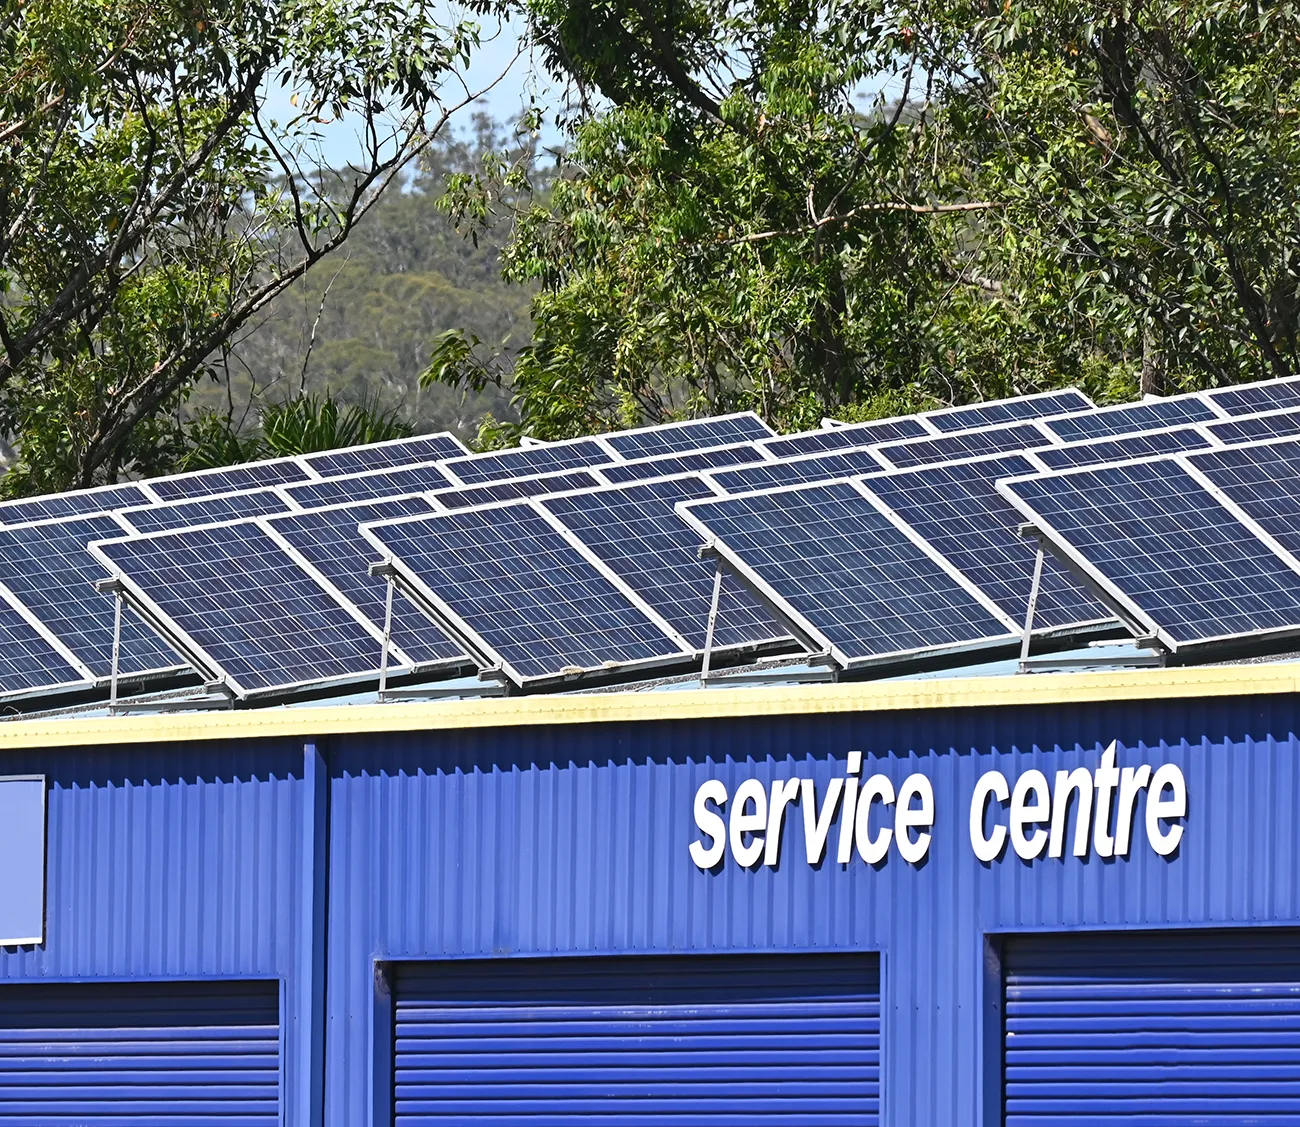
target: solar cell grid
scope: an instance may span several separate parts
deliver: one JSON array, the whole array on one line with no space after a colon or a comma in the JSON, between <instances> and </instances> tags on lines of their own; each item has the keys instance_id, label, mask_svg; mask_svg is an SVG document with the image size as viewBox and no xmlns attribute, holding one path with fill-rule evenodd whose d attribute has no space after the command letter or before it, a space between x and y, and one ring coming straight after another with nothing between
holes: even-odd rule
<instances>
[{"instance_id":1,"label":"solar cell grid","mask_svg":"<svg viewBox=\"0 0 1300 1127\"><path fill-rule=\"evenodd\" d=\"M1131 404L1046 420L1042 423L1063 442L1082 441L1133 432L1162 429L1180 425L1213 420L1221 416L1204 400L1192 395Z\"/></svg>"},{"instance_id":2,"label":"solar cell grid","mask_svg":"<svg viewBox=\"0 0 1300 1127\"><path fill-rule=\"evenodd\" d=\"M1007 425L947 434L941 436L880 445L876 449L877 454L895 468L905 468L1009 451L1019 451L1046 444L1051 440L1032 423Z\"/></svg>"},{"instance_id":3,"label":"solar cell grid","mask_svg":"<svg viewBox=\"0 0 1300 1127\"><path fill-rule=\"evenodd\" d=\"M1209 399L1220 409L1231 415L1243 415L1280 409L1300 407L1300 376L1273 381L1269 381L1212 390L1201 394Z\"/></svg>"},{"instance_id":4,"label":"solar cell grid","mask_svg":"<svg viewBox=\"0 0 1300 1127\"><path fill-rule=\"evenodd\" d=\"M449 460L443 463L453 480L453 484L475 485L505 479L593 466L617 460L601 443L591 438L575 441L524 447L509 450L478 454Z\"/></svg>"},{"instance_id":5,"label":"solar cell grid","mask_svg":"<svg viewBox=\"0 0 1300 1127\"><path fill-rule=\"evenodd\" d=\"M1188 457L1187 464L1257 523L1290 553L1300 552L1300 440L1284 440L1279 442L1209 451Z\"/></svg>"},{"instance_id":6,"label":"solar cell grid","mask_svg":"<svg viewBox=\"0 0 1300 1127\"><path fill-rule=\"evenodd\" d=\"M1300 575L1175 460L1164 459L1000 482L1000 489L1047 534L1051 542L1092 575L1139 624L1155 632L1171 648L1262 633L1300 629Z\"/></svg>"},{"instance_id":7,"label":"solar cell grid","mask_svg":"<svg viewBox=\"0 0 1300 1127\"><path fill-rule=\"evenodd\" d=\"M1014 455L867 477L861 483L986 594L1014 621L1024 620L1031 591L1037 548L1018 534L1023 517L995 488L997 479L1032 473L1036 467L1024 456ZM1036 630L1076 627L1109 619L1110 615L1054 558L1045 558L1034 621Z\"/></svg>"},{"instance_id":8,"label":"solar cell grid","mask_svg":"<svg viewBox=\"0 0 1300 1127\"><path fill-rule=\"evenodd\" d=\"M762 490L816 481L821 481L879 472L883 463L868 450L863 449L803 457L776 462L767 462L741 468L708 473L706 478L728 494Z\"/></svg>"},{"instance_id":9,"label":"solar cell grid","mask_svg":"<svg viewBox=\"0 0 1300 1127\"><path fill-rule=\"evenodd\" d=\"M97 543L91 550L120 574L128 588L160 618L174 627L191 653L201 653L238 697L377 676L381 645L376 631L363 625L254 522L243 522Z\"/></svg>"},{"instance_id":10,"label":"solar cell grid","mask_svg":"<svg viewBox=\"0 0 1300 1127\"><path fill-rule=\"evenodd\" d=\"M420 463L461 456L470 452L453 434L445 432L304 455L300 459L322 477L327 478Z\"/></svg>"},{"instance_id":11,"label":"solar cell grid","mask_svg":"<svg viewBox=\"0 0 1300 1127\"><path fill-rule=\"evenodd\" d=\"M0 523L6 526L105 512L130 506L149 504L153 499L135 484L108 487L70 492L33 498L0 502Z\"/></svg>"},{"instance_id":12,"label":"solar cell grid","mask_svg":"<svg viewBox=\"0 0 1300 1127\"><path fill-rule=\"evenodd\" d=\"M604 489L547 498L538 503L555 517L669 623L697 652L704 649L712 600L714 565L699 559L700 535L677 515L673 506L679 501L716 495L698 479L678 478L612 489ZM745 588L732 580L723 584L714 636L714 648L761 645L785 637L785 633Z\"/></svg>"},{"instance_id":13,"label":"solar cell grid","mask_svg":"<svg viewBox=\"0 0 1300 1127\"><path fill-rule=\"evenodd\" d=\"M0 699L19 696L39 690L83 686L91 683L84 672L76 667L15 609L0 601Z\"/></svg>"},{"instance_id":14,"label":"solar cell grid","mask_svg":"<svg viewBox=\"0 0 1300 1127\"><path fill-rule=\"evenodd\" d=\"M265 489L184 502L176 502L135 509L123 510L120 514L136 532L144 534L236 519L290 511L291 507L271 489Z\"/></svg>"},{"instance_id":15,"label":"solar cell grid","mask_svg":"<svg viewBox=\"0 0 1300 1127\"><path fill-rule=\"evenodd\" d=\"M1168 430L1156 431L1054 447L1048 446L1035 449L1032 456L1049 469L1065 469L1206 448L1212 443L1192 426Z\"/></svg>"},{"instance_id":16,"label":"solar cell grid","mask_svg":"<svg viewBox=\"0 0 1300 1127\"><path fill-rule=\"evenodd\" d=\"M682 452L698 448L718 446L771 437L776 433L753 412L657 425L603 436L606 443L622 457L630 460Z\"/></svg>"},{"instance_id":17,"label":"solar cell grid","mask_svg":"<svg viewBox=\"0 0 1300 1127\"><path fill-rule=\"evenodd\" d=\"M715 542L730 565L767 593L804 632L823 641L841 665L853 667L924 655L1008 644L1019 634L976 593L900 529L852 482L834 482L726 498L681 503L677 510Z\"/></svg>"},{"instance_id":18,"label":"solar cell grid","mask_svg":"<svg viewBox=\"0 0 1300 1127\"><path fill-rule=\"evenodd\" d=\"M1203 424L1202 429L1218 441L1228 445L1266 440L1270 438L1300 434L1300 410L1288 410L1252 416L1247 416Z\"/></svg>"},{"instance_id":19,"label":"solar cell grid","mask_svg":"<svg viewBox=\"0 0 1300 1127\"><path fill-rule=\"evenodd\" d=\"M1091 410L1095 405L1088 397L1076 389L1072 389L993 401L923 413L921 417L943 432L965 430L1071 412Z\"/></svg>"},{"instance_id":20,"label":"solar cell grid","mask_svg":"<svg viewBox=\"0 0 1300 1127\"><path fill-rule=\"evenodd\" d=\"M678 474L768 461L752 442L740 445L731 445L602 466L596 471L608 484L622 484Z\"/></svg>"},{"instance_id":21,"label":"solar cell grid","mask_svg":"<svg viewBox=\"0 0 1300 1127\"><path fill-rule=\"evenodd\" d=\"M171 477L150 479L145 484L162 502L192 499L310 480L312 476L291 458L235 466L214 470L203 470Z\"/></svg>"},{"instance_id":22,"label":"solar cell grid","mask_svg":"<svg viewBox=\"0 0 1300 1127\"><path fill-rule=\"evenodd\" d=\"M368 566L380 557L371 543L361 535L358 525L434 511L428 501L419 497L407 497L269 518L264 527L315 570L375 626L381 629L385 620L387 580L368 575ZM398 597L394 599L391 639L416 665L463 664L468 660L462 649L408 600Z\"/></svg>"},{"instance_id":23,"label":"solar cell grid","mask_svg":"<svg viewBox=\"0 0 1300 1127\"><path fill-rule=\"evenodd\" d=\"M519 685L578 674L686 661L691 656L619 586L525 501L510 504L362 527L380 553L391 553L399 570L441 609L478 651L500 665L504 673Z\"/></svg>"},{"instance_id":24,"label":"solar cell grid","mask_svg":"<svg viewBox=\"0 0 1300 1127\"><path fill-rule=\"evenodd\" d=\"M373 471L358 475L333 478L323 481L286 486L280 490L281 494L303 509L311 509L365 501L448 487L452 481L438 464L431 463L389 470Z\"/></svg>"},{"instance_id":25,"label":"solar cell grid","mask_svg":"<svg viewBox=\"0 0 1300 1127\"><path fill-rule=\"evenodd\" d=\"M122 535L123 529L112 516L98 516L0 529L0 582L72 653L97 677L104 678L111 676L114 626L114 600L94 590L93 583L107 576L107 571L87 550L88 541ZM122 620L120 671L129 676L174 670L184 666L179 657L147 627L128 614Z\"/></svg>"},{"instance_id":26,"label":"solar cell grid","mask_svg":"<svg viewBox=\"0 0 1300 1127\"><path fill-rule=\"evenodd\" d=\"M593 487L601 483L591 471L577 470L564 473L509 479L484 485L441 490L430 494L440 507L450 510L454 510L563 491Z\"/></svg>"},{"instance_id":27,"label":"solar cell grid","mask_svg":"<svg viewBox=\"0 0 1300 1127\"><path fill-rule=\"evenodd\" d=\"M771 457L782 459L925 436L934 433L916 418L899 418L858 424L852 424L774 438L758 443Z\"/></svg>"}]
</instances>

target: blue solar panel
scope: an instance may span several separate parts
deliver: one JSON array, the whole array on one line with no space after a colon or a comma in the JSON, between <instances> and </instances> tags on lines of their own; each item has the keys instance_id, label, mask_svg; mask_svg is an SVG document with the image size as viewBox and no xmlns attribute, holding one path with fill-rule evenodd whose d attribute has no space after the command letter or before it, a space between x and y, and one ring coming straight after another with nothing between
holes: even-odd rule
<instances>
[{"instance_id":1,"label":"blue solar panel","mask_svg":"<svg viewBox=\"0 0 1300 1127\"><path fill-rule=\"evenodd\" d=\"M311 480L310 475L292 459L281 459L211 470L198 471L167 478L149 479L145 484L162 501L178 501Z\"/></svg>"},{"instance_id":2,"label":"blue solar panel","mask_svg":"<svg viewBox=\"0 0 1300 1127\"><path fill-rule=\"evenodd\" d=\"M915 418L899 418L841 426L779 437L759 443L771 456L780 459L924 436L933 433Z\"/></svg>"},{"instance_id":3,"label":"blue solar panel","mask_svg":"<svg viewBox=\"0 0 1300 1127\"><path fill-rule=\"evenodd\" d=\"M1267 444L1208 451L1190 457L1188 463L1293 554L1300 552L1300 441L1284 440Z\"/></svg>"},{"instance_id":4,"label":"blue solar panel","mask_svg":"<svg viewBox=\"0 0 1300 1127\"><path fill-rule=\"evenodd\" d=\"M136 532L143 534L290 511L290 506L272 490L265 489L184 502L177 502L125 510L120 514Z\"/></svg>"},{"instance_id":5,"label":"blue solar panel","mask_svg":"<svg viewBox=\"0 0 1300 1127\"><path fill-rule=\"evenodd\" d=\"M523 447L502 451L478 454L450 460L444 463L453 478L453 484L471 485L506 479L583 468L615 461L607 449L594 440L583 439L575 441Z\"/></svg>"},{"instance_id":6,"label":"blue solar panel","mask_svg":"<svg viewBox=\"0 0 1300 1127\"><path fill-rule=\"evenodd\" d=\"M882 445L877 448L877 453L896 468L926 465L1003 452L1020 451L1044 444L1050 441L1034 424L1015 424Z\"/></svg>"},{"instance_id":7,"label":"blue solar panel","mask_svg":"<svg viewBox=\"0 0 1300 1127\"><path fill-rule=\"evenodd\" d=\"M850 482L836 482L731 498L685 502L678 510L715 541L725 560L786 612L803 631L827 646L840 664L849 667L1006 644L1019 634L974 591L901 530Z\"/></svg>"},{"instance_id":8,"label":"blue solar panel","mask_svg":"<svg viewBox=\"0 0 1300 1127\"><path fill-rule=\"evenodd\" d=\"M921 417L927 420L940 431L951 432L1033 419L1063 413L1088 410L1094 407L1093 402L1079 390L1070 389L923 413Z\"/></svg>"},{"instance_id":9,"label":"blue solar panel","mask_svg":"<svg viewBox=\"0 0 1300 1127\"><path fill-rule=\"evenodd\" d=\"M630 483L679 474L768 461L754 444L744 444L719 447L616 464L601 467L598 472L610 484Z\"/></svg>"},{"instance_id":10,"label":"blue solar panel","mask_svg":"<svg viewBox=\"0 0 1300 1127\"><path fill-rule=\"evenodd\" d=\"M136 485L127 484L24 499L0 501L0 524L12 525L66 517L80 516L109 511L130 506L150 504L151 498Z\"/></svg>"},{"instance_id":11,"label":"blue solar panel","mask_svg":"<svg viewBox=\"0 0 1300 1127\"><path fill-rule=\"evenodd\" d=\"M1228 445L1266 440L1270 438L1300 434L1300 410L1288 410L1253 416L1229 419L1203 425L1203 429L1217 440Z\"/></svg>"},{"instance_id":12,"label":"blue solar panel","mask_svg":"<svg viewBox=\"0 0 1300 1127\"><path fill-rule=\"evenodd\" d=\"M1022 455L1012 455L866 477L862 484L993 600L1014 621L1024 620L1031 590L1037 547L1017 533L1023 517L995 488L996 479L1033 473L1036 467ZM1047 557L1044 566L1034 619L1035 630L1060 629L1108 620L1111 616L1055 559Z\"/></svg>"},{"instance_id":13,"label":"blue solar panel","mask_svg":"<svg viewBox=\"0 0 1300 1127\"><path fill-rule=\"evenodd\" d=\"M338 450L327 451L305 455L300 458L317 473L326 478L414 464L461 456L470 453L454 435L444 432Z\"/></svg>"},{"instance_id":14,"label":"blue solar panel","mask_svg":"<svg viewBox=\"0 0 1300 1127\"><path fill-rule=\"evenodd\" d=\"M1064 442L1082 441L1133 432L1154 430L1215 419L1220 417L1204 400L1194 395L1131 404L1048 420L1043 423Z\"/></svg>"},{"instance_id":15,"label":"blue solar panel","mask_svg":"<svg viewBox=\"0 0 1300 1127\"><path fill-rule=\"evenodd\" d=\"M368 575L368 565L381 557L359 531L359 524L431 512L431 504L420 498L405 498L320 510L268 519L266 527L317 571L377 627L383 628L388 581ZM393 600L392 640L416 665L463 664L468 660L462 649L410 602L399 596Z\"/></svg>"},{"instance_id":16,"label":"blue solar panel","mask_svg":"<svg viewBox=\"0 0 1300 1127\"><path fill-rule=\"evenodd\" d=\"M76 687L90 684L83 671L74 666L59 650L44 637L16 610L4 602L0 602L0 698L15 697L38 690Z\"/></svg>"},{"instance_id":17,"label":"blue solar panel","mask_svg":"<svg viewBox=\"0 0 1300 1127\"><path fill-rule=\"evenodd\" d=\"M1289 408L1300 407L1300 376L1278 380L1261 382L1213 390L1202 394L1213 401L1216 406L1231 415L1244 415Z\"/></svg>"},{"instance_id":18,"label":"blue solar panel","mask_svg":"<svg viewBox=\"0 0 1300 1127\"><path fill-rule=\"evenodd\" d=\"M776 433L752 412L666 424L605 435L603 440L624 458L631 460L767 438Z\"/></svg>"},{"instance_id":19,"label":"blue solar panel","mask_svg":"<svg viewBox=\"0 0 1300 1127\"><path fill-rule=\"evenodd\" d=\"M675 514L674 505L679 501L715 496L699 479L680 478L548 498L539 502L668 622L697 650L704 650L712 597L714 564L699 559L700 535ZM733 579L723 583L714 638L714 647L754 646L786 637L785 633L747 590Z\"/></svg>"},{"instance_id":20,"label":"blue solar panel","mask_svg":"<svg viewBox=\"0 0 1300 1127\"><path fill-rule=\"evenodd\" d=\"M325 481L286 486L280 492L302 508L309 509L359 502L448 487L450 479L437 464L425 464L390 470L374 471L355 476L334 478Z\"/></svg>"},{"instance_id":21,"label":"blue solar panel","mask_svg":"<svg viewBox=\"0 0 1300 1127\"><path fill-rule=\"evenodd\" d=\"M1050 469L1066 469L1207 448L1211 442L1191 426L1171 430L1148 432L1076 444L1043 447L1034 450L1034 457Z\"/></svg>"},{"instance_id":22,"label":"blue solar panel","mask_svg":"<svg viewBox=\"0 0 1300 1127\"><path fill-rule=\"evenodd\" d=\"M240 696L376 677L380 663L381 642L254 522L244 522L100 543L92 550L119 572L130 592L177 631L177 643L227 681L231 691Z\"/></svg>"},{"instance_id":23,"label":"blue solar panel","mask_svg":"<svg viewBox=\"0 0 1300 1127\"><path fill-rule=\"evenodd\" d=\"M88 541L123 535L123 529L112 516L97 516L0 530L0 581L47 629L98 678L111 676L115 600L94 590L93 583L108 576L107 570L86 551ZM124 676L182 669L183 661L148 628L129 615L123 615L120 669Z\"/></svg>"},{"instance_id":24,"label":"blue solar panel","mask_svg":"<svg viewBox=\"0 0 1300 1127\"><path fill-rule=\"evenodd\" d=\"M483 485L436 491L431 495L442 508L454 510L557 492L594 487L601 484L594 474L584 469L562 473L510 479Z\"/></svg>"},{"instance_id":25,"label":"blue solar panel","mask_svg":"<svg viewBox=\"0 0 1300 1127\"><path fill-rule=\"evenodd\" d=\"M708 479L727 493L740 493L879 472L883 463L868 450L850 450L843 452L809 456L778 462L768 462L731 470L723 470L707 474Z\"/></svg>"},{"instance_id":26,"label":"blue solar panel","mask_svg":"<svg viewBox=\"0 0 1300 1127\"><path fill-rule=\"evenodd\" d=\"M381 553L391 552L398 567L486 658L500 664L504 674L519 685L591 672L599 673L686 661L691 658L633 599L526 502L466 511L365 528Z\"/></svg>"},{"instance_id":27,"label":"blue solar panel","mask_svg":"<svg viewBox=\"0 0 1300 1127\"><path fill-rule=\"evenodd\" d=\"M1050 542L1086 569L1139 624L1156 631L1170 648L1258 633L1300 629L1300 575L1181 466L1171 460L1132 463L1002 483L1000 487L1047 534Z\"/></svg>"}]
</instances>

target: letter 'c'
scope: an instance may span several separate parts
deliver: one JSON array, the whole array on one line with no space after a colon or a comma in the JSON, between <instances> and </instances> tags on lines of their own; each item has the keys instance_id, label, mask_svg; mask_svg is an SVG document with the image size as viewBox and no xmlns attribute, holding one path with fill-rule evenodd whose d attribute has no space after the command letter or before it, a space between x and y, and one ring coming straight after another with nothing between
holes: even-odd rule
<instances>
[{"instance_id":1,"label":"letter 'c'","mask_svg":"<svg viewBox=\"0 0 1300 1127\"><path fill-rule=\"evenodd\" d=\"M1001 772L995 770L984 773L977 781L971 801L969 819L969 828L971 845L977 859L982 862L992 862L998 858L1006 844L1007 830L1003 824L995 824L989 838L984 836L985 813L990 795L1001 802L1006 802L1011 795L1007 780Z\"/></svg>"}]
</instances>

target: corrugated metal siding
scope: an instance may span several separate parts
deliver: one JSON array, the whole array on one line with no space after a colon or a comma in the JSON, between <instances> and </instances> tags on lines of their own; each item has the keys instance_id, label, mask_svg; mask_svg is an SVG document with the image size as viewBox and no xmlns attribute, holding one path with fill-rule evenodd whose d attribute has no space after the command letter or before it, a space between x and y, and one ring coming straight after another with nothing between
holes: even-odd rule
<instances>
[{"instance_id":1,"label":"corrugated metal siding","mask_svg":"<svg viewBox=\"0 0 1300 1127\"><path fill-rule=\"evenodd\" d=\"M1293 814L1300 805L1296 707L1291 697L822 716L418 733L404 739L336 739L332 749L327 1123L351 1127L369 1114L371 1091L357 1060L370 1060L376 987L372 960L572 954L880 950L884 956L882 1120L896 1127L975 1123L987 1101L983 1025L999 998L986 992L984 934L1020 930L1300 921L1300 837ZM864 774L880 770L897 782L918 769L934 780L938 818L927 863L810 867L790 852L778 870L699 872L689 860L694 790L705 780L813 776L822 788L853 748L867 752ZM1178 762L1187 774L1191 808L1184 843L1172 861L1140 848L1122 860L974 861L966 831L969 796L983 771L1095 767L1106 744L1120 740L1120 764Z\"/></svg>"},{"instance_id":2,"label":"corrugated metal siding","mask_svg":"<svg viewBox=\"0 0 1300 1127\"><path fill-rule=\"evenodd\" d=\"M193 1127L197 1122L219 1127L274 1127L279 1121L279 983L273 982L187 983L166 983L0 985L0 1124L28 1127Z\"/></svg>"},{"instance_id":3,"label":"corrugated metal siding","mask_svg":"<svg viewBox=\"0 0 1300 1127\"><path fill-rule=\"evenodd\" d=\"M872 1127L879 1122L879 965L875 956L822 955L811 957L686 957L517 960L400 965L395 980L395 1122L398 1127L464 1127L489 1121L503 1125L615 1127L686 1122L696 1127Z\"/></svg>"},{"instance_id":4,"label":"corrugated metal siding","mask_svg":"<svg viewBox=\"0 0 1300 1127\"><path fill-rule=\"evenodd\" d=\"M1006 987L1005 1095L1007 1127L1084 1127L1104 1120L1139 1127L1180 1127L1184 1124L1238 1125L1300 1121L1300 935L1288 930L1258 929L1248 932L1091 934L1009 940L1005 949Z\"/></svg>"}]
</instances>

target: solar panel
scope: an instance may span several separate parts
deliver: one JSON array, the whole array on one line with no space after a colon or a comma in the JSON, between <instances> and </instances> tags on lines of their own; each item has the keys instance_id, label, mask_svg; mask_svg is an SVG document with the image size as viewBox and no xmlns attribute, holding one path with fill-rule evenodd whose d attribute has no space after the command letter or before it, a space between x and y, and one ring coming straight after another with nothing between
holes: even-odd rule
<instances>
[{"instance_id":1,"label":"solar panel","mask_svg":"<svg viewBox=\"0 0 1300 1127\"><path fill-rule=\"evenodd\" d=\"M1095 405L1086 395L1076 389L1071 388L1020 397L925 412L920 416L942 432L966 430L1066 413L1093 409Z\"/></svg>"},{"instance_id":2,"label":"solar panel","mask_svg":"<svg viewBox=\"0 0 1300 1127\"><path fill-rule=\"evenodd\" d=\"M539 475L505 480L485 485L442 490L429 495L445 510L454 510L557 492L594 487L601 483L591 471L577 470L563 473Z\"/></svg>"},{"instance_id":3,"label":"solar panel","mask_svg":"<svg viewBox=\"0 0 1300 1127\"><path fill-rule=\"evenodd\" d=\"M705 475L714 485L727 493L738 493L762 490L816 481L822 481L878 472L882 469L882 462L870 450L859 449L833 453L807 456L778 462L768 462L731 470L712 472Z\"/></svg>"},{"instance_id":4,"label":"solar panel","mask_svg":"<svg viewBox=\"0 0 1300 1127\"><path fill-rule=\"evenodd\" d=\"M1192 395L1097 409L1091 412L1045 420L1043 424L1064 443L1099 438L1131 432L1162 429L1180 425L1212 420L1221 417L1203 398Z\"/></svg>"},{"instance_id":5,"label":"solar panel","mask_svg":"<svg viewBox=\"0 0 1300 1127\"><path fill-rule=\"evenodd\" d=\"M428 501L418 497L406 497L270 518L263 523L271 535L295 553L379 629L384 625L388 581L368 575L368 565L380 558L372 544L361 535L358 526L364 522L381 521L433 511ZM403 598L394 598L391 639L417 666L464 665L469 661L463 650L411 603Z\"/></svg>"},{"instance_id":6,"label":"solar panel","mask_svg":"<svg viewBox=\"0 0 1300 1127\"><path fill-rule=\"evenodd\" d=\"M492 481L588 467L618 460L607 448L591 438L543 445L530 446L501 451L476 454L443 462L454 484L473 485Z\"/></svg>"},{"instance_id":7,"label":"solar panel","mask_svg":"<svg viewBox=\"0 0 1300 1127\"><path fill-rule=\"evenodd\" d=\"M159 501L179 501L311 480L311 475L292 459L279 459L217 469L197 471L170 477L149 479L145 484Z\"/></svg>"},{"instance_id":8,"label":"solar panel","mask_svg":"<svg viewBox=\"0 0 1300 1127\"><path fill-rule=\"evenodd\" d=\"M677 510L715 544L728 565L788 616L792 625L808 639L828 649L840 666L851 668L1002 645L1018 640L1018 630L971 584L904 531L853 482L833 482L726 498L681 503Z\"/></svg>"},{"instance_id":9,"label":"solar panel","mask_svg":"<svg viewBox=\"0 0 1300 1127\"><path fill-rule=\"evenodd\" d=\"M629 483L661 477L725 467L764 462L768 460L753 443L730 445L603 466L596 471L608 484Z\"/></svg>"},{"instance_id":10,"label":"solar panel","mask_svg":"<svg viewBox=\"0 0 1300 1127\"><path fill-rule=\"evenodd\" d=\"M754 413L738 414L663 424L622 432L603 435L602 439L622 457L631 460L773 437L776 433Z\"/></svg>"},{"instance_id":11,"label":"solar panel","mask_svg":"<svg viewBox=\"0 0 1300 1127\"><path fill-rule=\"evenodd\" d=\"M31 625L18 610L0 601L0 699L14 699L37 692L90 686L92 682L86 670L77 666L56 646Z\"/></svg>"},{"instance_id":12,"label":"solar panel","mask_svg":"<svg viewBox=\"0 0 1300 1127\"><path fill-rule=\"evenodd\" d=\"M1220 409L1231 415L1244 415L1300 406L1300 376L1217 389L1202 393L1204 397L1209 399Z\"/></svg>"},{"instance_id":13,"label":"solar panel","mask_svg":"<svg viewBox=\"0 0 1300 1127\"><path fill-rule=\"evenodd\" d=\"M552 497L538 501L698 651L704 650L712 598L714 565L699 559L700 536L673 511L677 501L716 496L701 480L691 478L678 478ZM733 581L723 583L713 643L715 648L754 647L786 639L786 635L748 590Z\"/></svg>"},{"instance_id":14,"label":"solar panel","mask_svg":"<svg viewBox=\"0 0 1300 1127\"><path fill-rule=\"evenodd\" d=\"M0 523L7 526L60 518L87 515L132 506L149 504L153 499L135 484L125 484L23 499L0 501Z\"/></svg>"},{"instance_id":15,"label":"solar panel","mask_svg":"<svg viewBox=\"0 0 1300 1127\"><path fill-rule=\"evenodd\" d=\"M291 507L273 490L265 489L225 495L193 501L173 502L120 511L119 515L137 532L143 534L290 511Z\"/></svg>"},{"instance_id":16,"label":"solar panel","mask_svg":"<svg viewBox=\"0 0 1300 1127\"><path fill-rule=\"evenodd\" d=\"M1182 427L1169 430L1146 432L1114 438L1057 446L1047 446L1033 450L1032 456L1049 469L1065 469L1206 448L1213 444L1194 427Z\"/></svg>"},{"instance_id":17,"label":"solar panel","mask_svg":"<svg viewBox=\"0 0 1300 1127\"><path fill-rule=\"evenodd\" d=\"M381 553L391 553L399 573L486 664L497 665L516 685L540 684L586 673L611 673L686 662L694 658L627 590L573 544L527 501L362 527Z\"/></svg>"},{"instance_id":18,"label":"solar panel","mask_svg":"<svg viewBox=\"0 0 1300 1127\"><path fill-rule=\"evenodd\" d=\"M876 448L877 454L895 468L906 468L1002 452L1019 451L1045 444L1050 441L1034 424L1013 424L976 430L946 434L942 436L881 445Z\"/></svg>"},{"instance_id":19,"label":"solar panel","mask_svg":"<svg viewBox=\"0 0 1300 1127\"><path fill-rule=\"evenodd\" d=\"M92 585L109 574L87 550L88 541L123 535L122 526L111 516L104 515L0 529L0 583L97 678L111 676L115 608L113 599L96 591ZM185 667L178 656L147 627L126 614L122 619L120 672L129 676L171 672Z\"/></svg>"},{"instance_id":20,"label":"solar panel","mask_svg":"<svg viewBox=\"0 0 1300 1127\"><path fill-rule=\"evenodd\" d=\"M1267 544L1177 462L1168 458L1001 482L998 488L1041 529L1050 545L1092 578L1139 631L1155 634L1171 650L1241 637L1300 629L1300 574L1290 559Z\"/></svg>"},{"instance_id":21,"label":"solar panel","mask_svg":"<svg viewBox=\"0 0 1300 1127\"><path fill-rule=\"evenodd\" d=\"M1036 467L1023 455L1009 455L864 477L862 485L992 599L1015 622L1025 619L1038 547L1018 534L1023 517L995 488L996 479L1034 473ZM1035 630L1073 629L1109 620L1111 616L1054 558L1046 557L1034 617Z\"/></svg>"},{"instance_id":22,"label":"solar panel","mask_svg":"<svg viewBox=\"0 0 1300 1127\"><path fill-rule=\"evenodd\" d=\"M356 475L283 487L278 492L301 508L310 509L352 503L420 492L425 490L446 488L451 480L438 464L430 463L388 470L372 471Z\"/></svg>"},{"instance_id":23,"label":"solar panel","mask_svg":"<svg viewBox=\"0 0 1300 1127\"><path fill-rule=\"evenodd\" d=\"M929 435L933 431L915 418L908 417L847 425L779 437L757 443L772 457L782 459L803 455L851 448Z\"/></svg>"},{"instance_id":24,"label":"solar panel","mask_svg":"<svg viewBox=\"0 0 1300 1127\"><path fill-rule=\"evenodd\" d=\"M432 434L304 455L299 459L322 477L327 478L432 461L469 454L469 450L451 433Z\"/></svg>"},{"instance_id":25,"label":"solar panel","mask_svg":"<svg viewBox=\"0 0 1300 1127\"><path fill-rule=\"evenodd\" d=\"M1263 444L1208 451L1188 458L1186 463L1278 541L1285 549L1294 554L1300 551L1300 440L1284 439Z\"/></svg>"},{"instance_id":26,"label":"solar panel","mask_svg":"<svg viewBox=\"0 0 1300 1127\"><path fill-rule=\"evenodd\" d=\"M1266 440L1270 438L1300 434L1300 410L1286 410L1236 418L1203 424L1202 429L1218 441L1228 445Z\"/></svg>"},{"instance_id":27,"label":"solar panel","mask_svg":"<svg viewBox=\"0 0 1300 1127\"><path fill-rule=\"evenodd\" d=\"M235 696L242 697L376 677L380 663L381 634L359 619L292 559L266 531L251 521L95 543L90 550L114 570L146 614L159 623L209 676L221 677Z\"/></svg>"}]
</instances>

